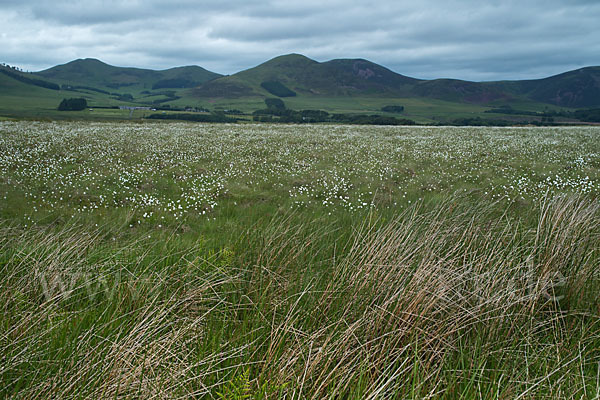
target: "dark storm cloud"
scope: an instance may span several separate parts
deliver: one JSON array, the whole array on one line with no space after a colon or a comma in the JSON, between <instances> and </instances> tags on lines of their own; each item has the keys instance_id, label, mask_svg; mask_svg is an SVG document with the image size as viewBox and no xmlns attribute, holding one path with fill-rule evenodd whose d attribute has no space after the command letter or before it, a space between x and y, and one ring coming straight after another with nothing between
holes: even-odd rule
<instances>
[{"instance_id":1,"label":"dark storm cloud","mask_svg":"<svg viewBox=\"0 0 600 400\"><path fill-rule=\"evenodd\" d=\"M169 1L62 1L30 1L0 0L0 61L36 70L82 57L94 57L115 65L160 68L196 64L217 72L230 73L249 68L278 55L294 52L322 61L337 58L366 58L406 75L424 78L447 77L476 80L513 79L541 77L588 65L600 65L600 23L600 2L580 0L566 2L557 0L537 1L451 1L426 0L419 2L397 1L381 1L373 5L357 1L307 1L279 2L229 0L211 3L185 0Z\"/></svg>"}]
</instances>

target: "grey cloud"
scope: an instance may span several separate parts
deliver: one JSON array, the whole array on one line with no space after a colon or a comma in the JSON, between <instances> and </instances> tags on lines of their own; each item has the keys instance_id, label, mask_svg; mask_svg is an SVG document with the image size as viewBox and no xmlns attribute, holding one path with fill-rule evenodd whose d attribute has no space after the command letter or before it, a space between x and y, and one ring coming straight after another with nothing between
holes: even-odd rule
<instances>
[{"instance_id":1,"label":"grey cloud","mask_svg":"<svg viewBox=\"0 0 600 400\"><path fill-rule=\"evenodd\" d=\"M36 70L83 57L94 57L115 65L160 68L196 64L220 73L232 73L249 68L277 55L296 52L321 61L337 58L365 58L403 74L422 78L447 77L477 80L533 78L583 66L600 64L599 26L600 4L596 1L578 0L567 3L561 0L531 1L504 0L488 1L463 0L379 1L376 6L357 1L289 1L226 0L217 2L179 0L166 2L155 0L122 2L113 0L80 2L61 0L50 2L38 0L29 1L1 0L0 5L0 43L3 61Z\"/></svg>"}]
</instances>

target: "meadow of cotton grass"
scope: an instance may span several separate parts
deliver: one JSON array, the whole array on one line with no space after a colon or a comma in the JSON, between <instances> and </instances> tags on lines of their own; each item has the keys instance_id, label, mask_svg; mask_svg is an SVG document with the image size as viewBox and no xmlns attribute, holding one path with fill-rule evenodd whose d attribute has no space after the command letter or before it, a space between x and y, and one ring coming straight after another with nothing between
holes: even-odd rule
<instances>
[{"instance_id":1,"label":"meadow of cotton grass","mask_svg":"<svg viewBox=\"0 0 600 400\"><path fill-rule=\"evenodd\" d=\"M10 124L1 135L3 148L13 150L1 158L3 196L0 241L0 307L0 394L14 398L285 398L289 399L520 398L598 398L600 387L600 208L596 194L598 153L592 129L558 131L464 130L449 131L343 127L267 127L261 136L256 127L175 125L95 125L84 126ZM559 187L541 177L550 171L564 182L592 182ZM525 157L509 150L538 141ZM110 162L104 163L95 150L103 145ZM281 144L277 149L263 147L265 137ZM132 204L144 194L159 202ZM484 137L492 148L485 152L477 137ZM379 155L376 145L397 153ZM496 158L505 163L491 174ZM219 156L201 152L202 143ZM422 169L413 163L422 154ZM363 155L370 163L353 162ZM522 175L531 183L517 184ZM188 195L205 199L194 203Z\"/></svg>"}]
</instances>

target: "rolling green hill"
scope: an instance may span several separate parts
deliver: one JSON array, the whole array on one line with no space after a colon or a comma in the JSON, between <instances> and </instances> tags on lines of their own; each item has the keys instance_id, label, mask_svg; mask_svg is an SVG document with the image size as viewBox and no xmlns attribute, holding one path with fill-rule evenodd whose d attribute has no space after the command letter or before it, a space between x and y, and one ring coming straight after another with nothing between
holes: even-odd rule
<instances>
[{"instance_id":1,"label":"rolling green hill","mask_svg":"<svg viewBox=\"0 0 600 400\"><path fill-rule=\"evenodd\" d=\"M478 104L491 104L500 102L506 104L521 101L529 101L555 105L555 106L575 108L600 106L600 67L588 67L537 80L506 81L488 82L475 82L447 79L439 79L420 82L414 86L412 93L417 96Z\"/></svg>"},{"instance_id":2,"label":"rolling green hill","mask_svg":"<svg viewBox=\"0 0 600 400\"><path fill-rule=\"evenodd\" d=\"M520 95L532 100L559 106L576 108L600 106L600 67L587 67L542 79L502 82L492 82L487 85L490 87L494 87L507 92Z\"/></svg>"},{"instance_id":3,"label":"rolling green hill","mask_svg":"<svg viewBox=\"0 0 600 400\"><path fill-rule=\"evenodd\" d=\"M50 109L56 109L64 94L59 90L50 89L35 83L36 80L52 84L51 82L34 77L30 74L22 73L0 65L0 114L6 116L13 116L17 117L28 116L42 116Z\"/></svg>"},{"instance_id":4,"label":"rolling green hill","mask_svg":"<svg viewBox=\"0 0 600 400\"><path fill-rule=\"evenodd\" d=\"M38 74L26 73L0 65L0 117L66 119L127 119L131 113L127 110L119 110L118 105L130 105L137 106L142 104L121 99L119 93L110 93L105 90L92 87L80 88L75 89L69 85L61 85L57 82L42 78ZM58 111L58 107L62 100L71 98L85 98L89 108L84 111L70 112Z\"/></svg>"},{"instance_id":5,"label":"rolling green hill","mask_svg":"<svg viewBox=\"0 0 600 400\"><path fill-rule=\"evenodd\" d=\"M489 82L474 82L451 79L421 80L398 74L384 67L363 59L339 59L321 63L298 54L292 54L277 57L255 67L235 74L210 81L192 90L190 95L197 98L219 98L266 97L276 95L265 88L264 83L278 84L302 96L329 97L377 97L426 98L447 101L483 105L489 104L534 102L574 108L600 106L600 67L591 67L565 73L547 78L535 80Z\"/></svg>"},{"instance_id":6,"label":"rolling green hill","mask_svg":"<svg viewBox=\"0 0 600 400\"><path fill-rule=\"evenodd\" d=\"M264 107L264 99L271 97L282 97L287 107L297 110L320 109L332 113L387 114L381 108L404 106L403 117L420 122L438 122L477 118L514 120L529 118L546 109L552 110L600 107L600 67L589 67L537 80L478 82L449 79L421 80L402 75L365 59L338 59L325 62L318 62L299 54L290 54L274 58L257 66L229 76L224 76L196 66L178 67L160 71L136 68L115 67L94 59L77 60L35 73L23 73L12 68L0 67L0 115L26 115L56 117L56 107L63 98L84 97L91 107L103 108L121 105L141 106L171 110L208 109L215 111L234 110L249 113Z\"/></svg>"},{"instance_id":7,"label":"rolling green hill","mask_svg":"<svg viewBox=\"0 0 600 400\"><path fill-rule=\"evenodd\" d=\"M117 67L109 65L95 59L80 59L42 71L35 73L36 76L47 79L66 85L74 86L91 87L108 91L119 91L138 92L144 90L172 88L176 89L194 87L223 75L212 72L198 66L192 66L180 67L159 71L145 69Z\"/></svg>"},{"instance_id":8,"label":"rolling green hill","mask_svg":"<svg viewBox=\"0 0 600 400\"><path fill-rule=\"evenodd\" d=\"M58 105L64 98L85 98L91 108L101 108L106 111L96 110L90 118L123 118L129 116L129 112L108 111L107 108L121 105L157 107L183 98L181 93L190 88L221 76L197 66L178 67L160 71L135 68L125 68L112 66L95 59L77 60L42 71L33 73L25 73L13 68L0 65L0 115L22 117L63 118L81 118L83 113L56 113Z\"/></svg>"},{"instance_id":9,"label":"rolling green hill","mask_svg":"<svg viewBox=\"0 0 600 400\"><path fill-rule=\"evenodd\" d=\"M200 97L218 97L235 98L247 96L269 96L274 95L260 85L266 82L276 82L301 95L332 96L359 96L363 95L394 96L408 94L410 87L420 81L393 72L386 68L366 60L358 59L333 60L328 62L320 63L298 54L292 54L274 58L256 67L206 83L193 90L193 96Z\"/></svg>"}]
</instances>

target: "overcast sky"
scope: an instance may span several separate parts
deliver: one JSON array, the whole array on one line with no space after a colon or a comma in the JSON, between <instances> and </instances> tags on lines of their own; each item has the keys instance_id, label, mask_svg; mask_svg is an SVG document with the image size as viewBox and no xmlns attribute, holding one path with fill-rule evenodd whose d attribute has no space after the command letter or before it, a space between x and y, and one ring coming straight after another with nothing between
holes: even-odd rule
<instances>
[{"instance_id":1,"label":"overcast sky","mask_svg":"<svg viewBox=\"0 0 600 400\"><path fill-rule=\"evenodd\" d=\"M300 53L318 61L340 58L365 58L405 75L425 79L444 77L472 80L486 80L540 78L580 67L600 64L600 0L486 1L482 0L381 0L372 2L349 0L305 0L301 1L229 0L198 1L186 0L108 0L104 1L86 0L0 0L0 61L32 71L36 71L79 58L97 58L112 65L159 69L185 65L199 65L215 72L230 74L249 68L281 54Z\"/></svg>"}]
</instances>

